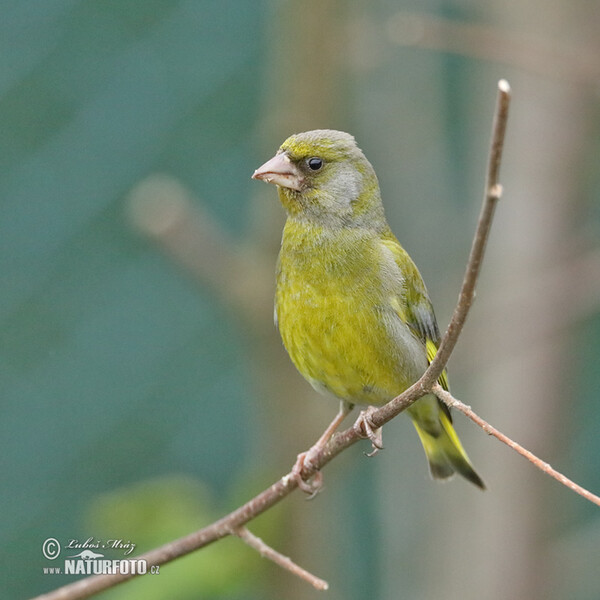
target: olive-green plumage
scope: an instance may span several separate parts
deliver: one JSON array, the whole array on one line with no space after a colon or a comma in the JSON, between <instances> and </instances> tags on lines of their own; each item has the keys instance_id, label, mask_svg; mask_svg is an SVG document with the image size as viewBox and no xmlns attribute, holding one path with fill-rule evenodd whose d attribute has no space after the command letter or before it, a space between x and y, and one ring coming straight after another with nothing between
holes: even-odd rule
<instances>
[{"instance_id":1,"label":"olive-green plumage","mask_svg":"<svg viewBox=\"0 0 600 600\"><path fill-rule=\"evenodd\" d=\"M285 347L299 372L316 388L350 404L379 406L394 398L418 379L434 356L439 342L439 332L432 306L419 271L394 236L386 222L377 179L373 168L349 134L331 130L317 130L291 136L283 143L276 156L255 172L254 177L277 184L280 199L288 213L277 267L276 318ZM473 468L452 426L449 410L433 396L426 396L412 405L408 410L424 447L433 478L446 478L457 472L483 489L484 484ZM439 382L447 389L447 377L445 372Z\"/></svg>"}]
</instances>

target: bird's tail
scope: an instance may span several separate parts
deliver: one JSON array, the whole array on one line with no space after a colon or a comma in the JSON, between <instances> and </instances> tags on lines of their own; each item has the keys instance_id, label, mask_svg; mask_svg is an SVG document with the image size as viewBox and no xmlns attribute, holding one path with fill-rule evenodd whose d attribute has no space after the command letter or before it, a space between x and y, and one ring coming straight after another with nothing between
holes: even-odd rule
<instances>
[{"instance_id":1,"label":"bird's tail","mask_svg":"<svg viewBox=\"0 0 600 600\"><path fill-rule=\"evenodd\" d=\"M444 410L439 410L439 416L440 426L436 432L431 432L420 424L418 418L413 417L412 421L418 433L429 462L429 467L432 477L436 479L447 479L457 472L468 480L482 489L486 489L483 481L474 469L452 425L450 418Z\"/></svg>"}]
</instances>

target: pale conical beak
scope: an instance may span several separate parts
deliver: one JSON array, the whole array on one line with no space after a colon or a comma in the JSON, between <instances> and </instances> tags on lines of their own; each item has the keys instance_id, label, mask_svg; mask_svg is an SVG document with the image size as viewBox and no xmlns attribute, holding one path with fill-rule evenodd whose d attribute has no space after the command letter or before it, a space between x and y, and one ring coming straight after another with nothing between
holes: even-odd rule
<instances>
[{"instance_id":1,"label":"pale conical beak","mask_svg":"<svg viewBox=\"0 0 600 600\"><path fill-rule=\"evenodd\" d=\"M252 178L262 180L268 183L272 183L282 187L288 188L293 190L300 191L304 183L304 178L297 166L293 164L287 154L284 152L276 155L260 167L253 173Z\"/></svg>"}]
</instances>

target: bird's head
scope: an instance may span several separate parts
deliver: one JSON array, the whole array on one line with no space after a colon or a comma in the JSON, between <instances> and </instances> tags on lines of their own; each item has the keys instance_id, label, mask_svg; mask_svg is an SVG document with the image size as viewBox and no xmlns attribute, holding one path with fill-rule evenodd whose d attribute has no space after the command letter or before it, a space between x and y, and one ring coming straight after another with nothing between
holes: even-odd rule
<instances>
[{"instance_id":1,"label":"bird's head","mask_svg":"<svg viewBox=\"0 0 600 600\"><path fill-rule=\"evenodd\" d=\"M280 200L291 216L328 226L347 227L372 227L379 229L385 222L377 178L371 165L357 145L353 137L346 133L333 130L315 130L290 136L281 146L275 156L256 170L252 177L278 186Z\"/></svg>"}]
</instances>

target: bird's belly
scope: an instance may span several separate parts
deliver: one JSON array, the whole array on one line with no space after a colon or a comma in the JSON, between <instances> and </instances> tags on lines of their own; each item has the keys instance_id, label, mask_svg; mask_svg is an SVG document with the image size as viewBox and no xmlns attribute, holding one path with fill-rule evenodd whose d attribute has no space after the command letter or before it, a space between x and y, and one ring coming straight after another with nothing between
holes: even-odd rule
<instances>
[{"instance_id":1,"label":"bird's belly","mask_svg":"<svg viewBox=\"0 0 600 600\"><path fill-rule=\"evenodd\" d=\"M323 290L304 284L298 289L278 289L276 306L279 328L285 347L298 370L316 389L352 403L371 405L383 404L409 387L425 370L427 362L423 346L414 337L406 325L387 307L369 297L337 292L331 289Z\"/></svg>"}]
</instances>

